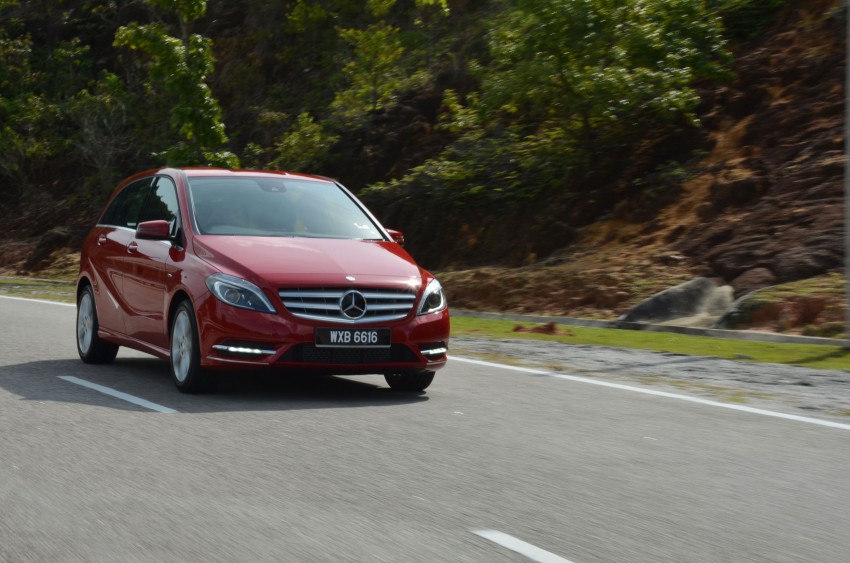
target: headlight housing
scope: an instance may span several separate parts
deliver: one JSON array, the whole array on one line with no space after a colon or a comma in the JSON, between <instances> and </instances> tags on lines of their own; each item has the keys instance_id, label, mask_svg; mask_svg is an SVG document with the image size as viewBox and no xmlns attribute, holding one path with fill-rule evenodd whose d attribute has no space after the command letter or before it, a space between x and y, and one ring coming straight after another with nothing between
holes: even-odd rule
<instances>
[{"instance_id":1,"label":"headlight housing","mask_svg":"<svg viewBox=\"0 0 850 563\"><path fill-rule=\"evenodd\" d=\"M212 294L223 303L236 307L266 313L276 313L276 310L264 293L255 284L234 276L220 273L216 273L209 276L206 280L206 284Z\"/></svg>"},{"instance_id":2,"label":"headlight housing","mask_svg":"<svg viewBox=\"0 0 850 563\"><path fill-rule=\"evenodd\" d=\"M447 309L447 303L443 288L437 279L433 279L428 285L424 292L416 315L423 315L441 311Z\"/></svg>"}]
</instances>

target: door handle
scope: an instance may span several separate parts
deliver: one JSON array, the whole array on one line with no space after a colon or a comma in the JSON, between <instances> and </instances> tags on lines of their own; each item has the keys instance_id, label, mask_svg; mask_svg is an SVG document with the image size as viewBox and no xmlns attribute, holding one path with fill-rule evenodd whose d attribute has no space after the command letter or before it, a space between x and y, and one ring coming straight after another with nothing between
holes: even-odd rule
<instances>
[{"instance_id":1,"label":"door handle","mask_svg":"<svg viewBox=\"0 0 850 563\"><path fill-rule=\"evenodd\" d=\"M104 245L107 241L107 237L104 233L98 236L97 244L100 246Z\"/></svg>"},{"instance_id":2,"label":"door handle","mask_svg":"<svg viewBox=\"0 0 850 563\"><path fill-rule=\"evenodd\" d=\"M132 241L127 245L127 249L128 253L135 253L138 248L138 244L136 241Z\"/></svg>"}]
</instances>

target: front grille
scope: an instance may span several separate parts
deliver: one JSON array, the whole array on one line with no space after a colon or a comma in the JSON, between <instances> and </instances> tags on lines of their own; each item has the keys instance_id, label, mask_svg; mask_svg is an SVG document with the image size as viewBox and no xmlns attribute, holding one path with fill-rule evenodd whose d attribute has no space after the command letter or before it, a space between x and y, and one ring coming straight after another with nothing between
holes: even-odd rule
<instances>
[{"instance_id":1,"label":"front grille","mask_svg":"<svg viewBox=\"0 0 850 563\"><path fill-rule=\"evenodd\" d=\"M289 349L279 361L284 362L293 362L358 365L364 364L401 363L410 362L417 362L417 357L406 345L396 344L388 348L322 348L309 344L301 344Z\"/></svg>"},{"instance_id":2,"label":"front grille","mask_svg":"<svg viewBox=\"0 0 850 563\"><path fill-rule=\"evenodd\" d=\"M351 324L383 322L398 320L407 316L414 306L416 295L413 290L383 289L323 288L288 288L279 290L279 295L286 309L296 317L313 320ZM341 306L341 298L351 290L359 292L365 299L366 309L362 317L351 319L343 313Z\"/></svg>"}]
</instances>

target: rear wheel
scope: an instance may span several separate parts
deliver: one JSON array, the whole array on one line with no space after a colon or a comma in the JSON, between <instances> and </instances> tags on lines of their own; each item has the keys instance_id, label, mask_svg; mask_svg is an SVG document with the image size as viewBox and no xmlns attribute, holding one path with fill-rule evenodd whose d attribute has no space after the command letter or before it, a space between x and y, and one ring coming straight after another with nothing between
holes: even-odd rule
<instances>
[{"instance_id":1,"label":"rear wheel","mask_svg":"<svg viewBox=\"0 0 850 563\"><path fill-rule=\"evenodd\" d=\"M103 364L112 362L117 355L118 345L103 341L98 334L99 327L95 302L91 286L86 285L80 294L77 305L76 340L79 356L85 363L96 364Z\"/></svg>"},{"instance_id":2,"label":"rear wheel","mask_svg":"<svg viewBox=\"0 0 850 563\"><path fill-rule=\"evenodd\" d=\"M408 392L422 392L431 384L436 373L432 371L423 371L421 372L413 372L389 374L385 374L385 379L388 385L394 390Z\"/></svg>"},{"instance_id":3,"label":"rear wheel","mask_svg":"<svg viewBox=\"0 0 850 563\"><path fill-rule=\"evenodd\" d=\"M187 301L183 301L178 306L172 320L170 339L170 368L173 380L176 386L181 392L194 393L206 391L211 387L212 377L200 364L200 349L197 325L191 304Z\"/></svg>"}]
</instances>

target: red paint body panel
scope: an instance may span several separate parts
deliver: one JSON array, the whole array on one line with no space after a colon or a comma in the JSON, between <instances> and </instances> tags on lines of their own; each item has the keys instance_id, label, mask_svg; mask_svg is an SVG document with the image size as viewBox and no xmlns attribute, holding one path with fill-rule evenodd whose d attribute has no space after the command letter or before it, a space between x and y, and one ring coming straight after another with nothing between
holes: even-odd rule
<instances>
[{"instance_id":1,"label":"red paint body panel","mask_svg":"<svg viewBox=\"0 0 850 563\"><path fill-rule=\"evenodd\" d=\"M83 244L78 288L86 284L93 286L101 339L163 357L169 357L171 312L182 299L190 300L199 330L202 366L223 369L266 367L344 374L388 373L439 369L447 362L445 353L423 355L421 349L448 348L450 321L448 309L417 316L425 289L434 277L418 266L408 254L365 209L361 209L383 235L384 241L290 236L249 236L203 235L196 233L187 178L282 178L305 179L333 186L332 181L313 176L273 172L234 171L206 169L155 169L129 178L117 187L98 224ZM348 320L339 323L300 317L287 310L277 292L294 288L337 288L362 291L405 290L416 294L412 309L401 319L375 322ZM137 238L132 222L123 225L107 224L110 206L122 189L138 180L162 176L170 178L176 187L179 212L180 235L169 241ZM393 352L368 353L358 349L358 361L347 362L324 349L314 350L316 328L389 328ZM273 314L229 305L212 294L206 283L212 274L226 274L255 284L276 310ZM246 347L264 352L245 355L213 348L221 345Z\"/></svg>"}]
</instances>

